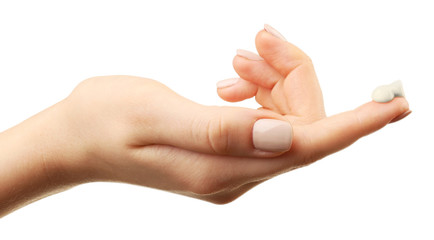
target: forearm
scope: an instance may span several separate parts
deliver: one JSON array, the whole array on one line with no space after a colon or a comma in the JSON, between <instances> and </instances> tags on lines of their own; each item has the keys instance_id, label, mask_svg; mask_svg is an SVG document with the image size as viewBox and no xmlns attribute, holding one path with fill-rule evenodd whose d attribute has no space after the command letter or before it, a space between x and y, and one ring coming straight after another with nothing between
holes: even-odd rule
<instances>
[{"instance_id":1,"label":"forearm","mask_svg":"<svg viewBox=\"0 0 434 240\"><path fill-rule=\"evenodd\" d=\"M19 208L32 202L70 187L78 183L78 178L74 177L69 164L65 164L67 159L71 153L70 149L71 143L68 143L67 137L63 136L67 131L62 127L59 107L56 105L30 118L16 126L0 133L0 217L5 215Z\"/></svg>"}]
</instances>

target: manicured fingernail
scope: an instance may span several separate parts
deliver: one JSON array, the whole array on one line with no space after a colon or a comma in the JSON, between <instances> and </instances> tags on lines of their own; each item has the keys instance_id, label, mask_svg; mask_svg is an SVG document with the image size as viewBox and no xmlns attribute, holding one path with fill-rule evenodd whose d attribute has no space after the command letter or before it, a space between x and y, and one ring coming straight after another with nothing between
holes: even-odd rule
<instances>
[{"instance_id":1,"label":"manicured fingernail","mask_svg":"<svg viewBox=\"0 0 434 240\"><path fill-rule=\"evenodd\" d=\"M245 50L241 49L240 49L237 50L237 55L248 59L250 60L259 61L264 60L264 59L255 53Z\"/></svg>"},{"instance_id":2,"label":"manicured fingernail","mask_svg":"<svg viewBox=\"0 0 434 240\"><path fill-rule=\"evenodd\" d=\"M275 29L269 25L267 24L265 24L264 27L265 31L266 31L276 37L284 41L287 41L285 37L279 32Z\"/></svg>"},{"instance_id":3,"label":"manicured fingernail","mask_svg":"<svg viewBox=\"0 0 434 240\"><path fill-rule=\"evenodd\" d=\"M289 122L272 119L260 119L255 122L253 129L253 143L255 148L263 151L274 152L281 152L289 150L291 146L293 133L291 124Z\"/></svg>"},{"instance_id":4,"label":"manicured fingernail","mask_svg":"<svg viewBox=\"0 0 434 240\"><path fill-rule=\"evenodd\" d=\"M232 79L228 79L222 80L216 83L218 89L226 88L234 85L239 81L239 78L230 78Z\"/></svg>"},{"instance_id":5,"label":"manicured fingernail","mask_svg":"<svg viewBox=\"0 0 434 240\"><path fill-rule=\"evenodd\" d=\"M389 122L392 123L399 121L403 119L412 113L412 112L413 111L409 110L396 117L392 120Z\"/></svg>"}]
</instances>

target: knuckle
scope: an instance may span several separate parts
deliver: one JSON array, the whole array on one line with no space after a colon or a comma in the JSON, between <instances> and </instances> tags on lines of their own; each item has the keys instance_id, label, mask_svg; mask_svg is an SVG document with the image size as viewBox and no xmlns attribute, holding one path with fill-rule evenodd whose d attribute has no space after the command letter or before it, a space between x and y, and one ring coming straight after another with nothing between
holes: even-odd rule
<instances>
[{"instance_id":1,"label":"knuckle","mask_svg":"<svg viewBox=\"0 0 434 240\"><path fill-rule=\"evenodd\" d=\"M209 147L214 153L219 154L225 154L229 152L229 144L228 140L229 132L229 126L223 120L223 116L219 113L218 113L213 116L213 118L208 121L206 129L207 129L207 142Z\"/></svg>"},{"instance_id":2,"label":"knuckle","mask_svg":"<svg viewBox=\"0 0 434 240\"><path fill-rule=\"evenodd\" d=\"M297 142L295 144L291 149L294 157L294 161L292 163L290 167L291 170L299 168L310 164L322 158L323 150L322 152L322 147L318 146L317 145L312 138L314 133L308 130L308 127L305 126L297 132L298 135L294 137L297 138Z\"/></svg>"}]
</instances>

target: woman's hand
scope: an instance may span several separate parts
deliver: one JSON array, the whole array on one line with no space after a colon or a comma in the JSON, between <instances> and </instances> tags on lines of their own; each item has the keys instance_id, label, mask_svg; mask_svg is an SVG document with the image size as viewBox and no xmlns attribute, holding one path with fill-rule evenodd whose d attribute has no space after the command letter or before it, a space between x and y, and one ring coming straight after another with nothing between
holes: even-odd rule
<instances>
[{"instance_id":1,"label":"woman's hand","mask_svg":"<svg viewBox=\"0 0 434 240\"><path fill-rule=\"evenodd\" d=\"M0 160L0 174L3 184L0 188L0 215L47 195L81 183L95 181L116 181L136 184L169 191L216 203L230 202L261 182L282 173L308 164L349 145L361 137L379 129L409 109L405 99L398 98L387 104L370 102L352 111L325 118L321 92L310 61L305 54L292 45L262 30L256 38L259 53L265 60L254 61L238 56L234 59L235 69L244 80L218 90L220 97L230 101L237 101L254 96L264 108L259 110L229 107L202 106L178 95L165 86L153 80L129 76L115 76L95 77L84 81L63 101L16 126L0 134L0 155L7 157ZM278 121L267 121L255 124L264 119L272 119Z\"/></svg>"},{"instance_id":2,"label":"woman's hand","mask_svg":"<svg viewBox=\"0 0 434 240\"><path fill-rule=\"evenodd\" d=\"M361 137L381 128L409 109L405 98L398 98L387 104L370 102L354 110L326 118L323 105L321 91L310 60L300 49L262 30L256 38L258 50L264 60L254 61L236 55L233 66L244 79L233 85L217 91L226 100L240 100L254 95L263 108L259 110L236 108L202 106L183 98L157 82L147 79L124 76L96 77L83 82L65 101L71 121L84 144L83 148L88 148L85 166L92 167L95 180L121 181L170 191L217 203L230 202L259 183L276 175L311 163L323 157L346 147ZM267 118L290 122L293 128L293 140L290 152L266 152L256 149L252 133L256 120Z\"/></svg>"}]
</instances>

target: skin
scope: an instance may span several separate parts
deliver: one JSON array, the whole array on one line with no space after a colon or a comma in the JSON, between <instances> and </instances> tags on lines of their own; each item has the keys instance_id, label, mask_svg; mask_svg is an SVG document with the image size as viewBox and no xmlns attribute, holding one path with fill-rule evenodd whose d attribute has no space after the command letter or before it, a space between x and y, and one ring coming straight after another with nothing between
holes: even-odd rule
<instances>
[{"instance_id":1,"label":"skin","mask_svg":"<svg viewBox=\"0 0 434 240\"><path fill-rule=\"evenodd\" d=\"M383 127L410 108L405 98L397 98L387 104L370 102L353 110L329 117L325 115L321 91L310 59L300 50L288 42L279 39L264 31L260 31L256 38L257 49L264 61L252 61L239 56L234 57L234 68L243 79L233 86L217 90L219 96L228 101L240 101L253 96L264 107L259 110L229 107L203 106L178 95L165 86L153 80L130 76L107 76L90 78L80 83L67 98L12 128L0 133L0 180L0 217L36 200L81 184L96 181L110 181L130 183L165 190L219 204L231 202L258 184L279 174L307 165L348 146L358 139ZM294 132L293 143L290 151L275 153L259 151L253 147L251 132L255 121L264 118L272 118L291 122Z\"/></svg>"}]
</instances>

